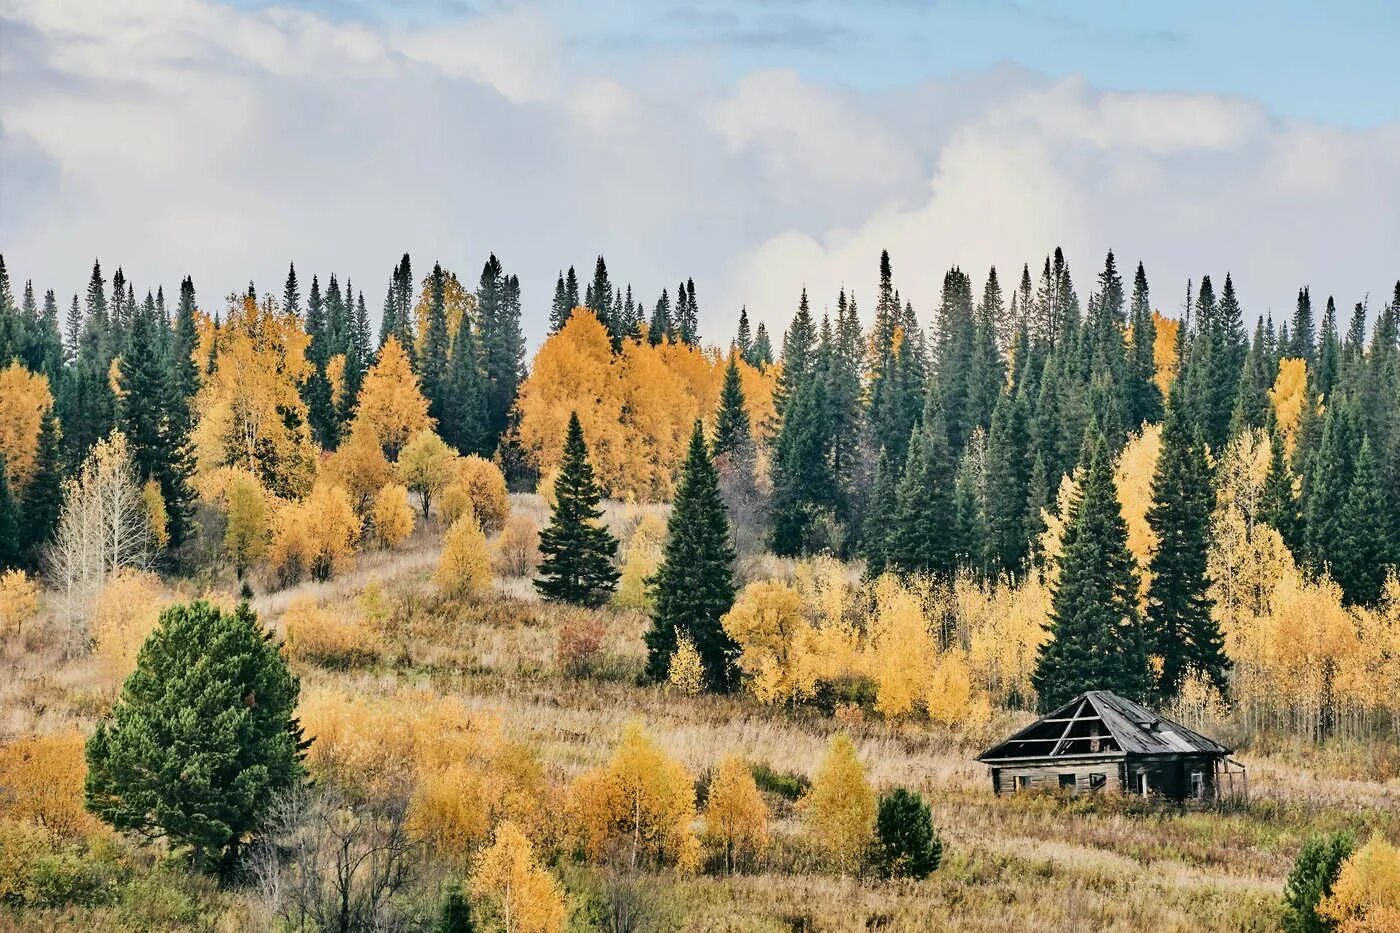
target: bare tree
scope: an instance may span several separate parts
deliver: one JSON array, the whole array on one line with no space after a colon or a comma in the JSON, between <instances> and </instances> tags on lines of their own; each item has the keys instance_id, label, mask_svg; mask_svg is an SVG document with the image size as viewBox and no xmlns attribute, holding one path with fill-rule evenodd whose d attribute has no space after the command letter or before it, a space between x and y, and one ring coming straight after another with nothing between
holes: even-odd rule
<instances>
[{"instance_id":1,"label":"bare tree","mask_svg":"<svg viewBox=\"0 0 1400 933\"><path fill-rule=\"evenodd\" d=\"M146 504L130 454L128 442L119 431L94 446L75 478L67 483L55 537L45 556L49 578L64 592L69 617L73 618L75 606L85 603L111 573L122 568L149 569L154 555L154 540Z\"/></svg>"},{"instance_id":2,"label":"bare tree","mask_svg":"<svg viewBox=\"0 0 1400 933\"><path fill-rule=\"evenodd\" d=\"M396 912L395 897L414 880L416 847L406 831L407 802L403 797L373 804L354 804L335 788L296 789L273 805L267 827L249 852L246 864L268 911L291 929L331 931L392 931L404 928L407 919Z\"/></svg>"}]
</instances>

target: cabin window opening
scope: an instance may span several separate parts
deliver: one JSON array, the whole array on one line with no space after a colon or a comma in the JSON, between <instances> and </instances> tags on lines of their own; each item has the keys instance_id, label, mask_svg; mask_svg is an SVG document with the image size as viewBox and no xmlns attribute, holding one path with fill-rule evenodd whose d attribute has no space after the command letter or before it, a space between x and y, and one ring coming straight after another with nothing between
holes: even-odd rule
<instances>
[{"instance_id":1,"label":"cabin window opening","mask_svg":"<svg viewBox=\"0 0 1400 933\"><path fill-rule=\"evenodd\" d=\"M1200 771L1192 771L1190 777L1190 793L1193 798L1200 798L1204 796L1204 774Z\"/></svg>"},{"instance_id":2,"label":"cabin window opening","mask_svg":"<svg viewBox=\"0 0 1400 933\"><path fill-rule=\"evenodd\" d=\"M1105 787L1107 783L1107 774L1103 773L1093 773L1089 775L1089 785L1092 790L1099 790Z\"/></svg>"},{"instance_id":3,"label":"cabin window opening","mask_svg":"<svg viewBox=\"0 0 1400 933\"><path fill-rule=\"evenodd\" d=\"M1102 748L1101 738L1099 728L1096 723L1091 726L1089 747L1091 753L1097 753L1101 752Z\"/></svg>"},{"instance_id":4,"label":"cabin window opening","mask_svg":"<svg viewBox=\"0 0 1400 933\"><path fill-rule=\"evenodd\" d=\"M1145 797L1149 795L1149 780L1147 771L1139 772L1140 784L1140 794Z\"/></svg>"},{"instance_id":5,"label":"cabin window opening","mask_svg":"<svg viewBox=\"0 0 1400 933\"><path fill-rule=\"evenodd\" d=\"M1076 775L1072 773L1061 773L1059 776L1059 787L1071 789L1076 788Z\"/></svg>"},{"instance_id":6,"label":"cabin window opening","mask_svg":"<svg viewBox=\"0 0 1400 933\"><path fill-rule=\"evenodd\" d=\"M1031 777L1028 775L1018 775L1016 779L1016 786L1018 790L1029 790L1031 787Z\"/></svg>"}]
</instances>

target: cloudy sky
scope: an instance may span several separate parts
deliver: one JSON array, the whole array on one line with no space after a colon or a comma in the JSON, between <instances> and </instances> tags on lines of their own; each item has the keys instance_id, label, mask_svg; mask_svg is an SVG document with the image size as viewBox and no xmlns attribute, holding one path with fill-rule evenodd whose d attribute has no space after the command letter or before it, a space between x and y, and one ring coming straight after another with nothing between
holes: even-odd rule
<instances>
[{"instance_id":1,"label":"cloudy sky","mask_svg":"<svg viewBox=\"0 0 1400 933\"><path fill-rule=\"evenodd\" d=\"M1167 3L892 0L858 3L805 0L493 3L488 0L236 0L0 0L0 249L13 276L67 296L82 288L94 256L146 288L192 274L206 308L253 278L261 290L278 290L290 260L302 274L350 276L376 311L397 256L408 250L421 273L437 258L471 282L490 250L522 278L531 341L540 339L555 276L562 265L590 269L596 253L648 300L686 275L696 279L706 337L727 340L740 304L780 331L805 283L820 309L846 284L869 310L880 248L891 250L897 284L926 320L945 269L958 263L980 280L994 263L1006 278L1063 244L1083 291L1107 250L1146 263L1157 306L1174 314L1189 278L1233 272L1248 313L1288 314L1299 285L1334 294L1344 309L1367 296L1377 306L1400 276L1400 14L1395 3Z\"/></svg>"}]
</instances>

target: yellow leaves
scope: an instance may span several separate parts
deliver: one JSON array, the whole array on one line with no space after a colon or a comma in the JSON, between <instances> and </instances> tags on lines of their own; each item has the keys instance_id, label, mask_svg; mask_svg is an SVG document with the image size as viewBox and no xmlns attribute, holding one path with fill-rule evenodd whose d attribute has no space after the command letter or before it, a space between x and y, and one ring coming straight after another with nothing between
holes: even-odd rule
<instances>
[{"instance_id":1,"label":"yellow leaves","mask_svg":"<svg viewBox=\"0 0 1400 933\"><path fill-rule=\"evenodd\" d=\"M442 491L442 515L447 522L453 522L468 509L474 513L484 532L489 534L501 529L510 510L507 485L501 470L493 463L477 455L470 455L455 460L455 479Z\"/></svg>"},{"instance_id":2,"label":"yellow leaves","mask_svg":"<svg viewBox=\"0 0 1400 933\"><path fill-rule=\"evenodd\" d=\"M44 418L53 406L53 399L46 376L34 374L12 361L8 366L0 370L0 453L3 457L8 481L13 493L22 492L28 485L36 466L38 440Z\"/></svg>"},{"instance_id":3,"label":"yellow leaves","mask_svg":"<svg viewBox=\"0 0 1400 933\"><path fill-rule=\"evenodd\" d=\"M217 331L217 354L214 372L207 377L194 408L200 415L194 434L197 461L202 474L226 465L238 465L254 473L265 486L280 496L301 495L309 488L315 476L315 450L307 424L307 408L300 395L300 387L312 370L305 354L310 341L297 315L279 311L270 300L261 304L247 295L231 304L226 322Z\"/></svg>"},{"instance_id":4,"label":"yellow leaves","mask_svg":"<svg viewBox=\"0 0 1400 933\"><path fill-rule=\"evenodd\" d=\"M889 720L911 715L930 692L937 650L917 594L904 586L891 574L884 574L874 583L874 612L870 622L870 632L867 653L867 668L876 685L876 709Z\"/></svg>"},{"instance_id":5,"label":"yellow leaves","mask_svg":"<svg viewBox=\"0 0 1400 933\"><path fill-rule=\"evenodd\" d=\"M493 566L500 575L518 577L532 574L539 560L538 541L539 534L536 522L527 515L511 515L502 532L492 544Z\"/></svg>"},{"instance_id":6,"label":"yellow leaves","mask_svg":"<svg viewBox=\"0 0 1400 933\"><path fill-rule=\"evenodd\" d=\"M1177 349L1180 321L1176 319L1166 317L1154 310L1152 316L1155 332L1153 347L1154 365L1154 379L1165 399L1168 394L1178 368Z\"/></svg>"},{"instance_id":7,"label":"yellow leaves","mask_svg":"<svg viewBox=\"0 0 1400 933\"><path fill-rule=\"evenodd\" d=\"M485 537L471 512L467 511L449 528L433 580L445 596L453 598L468 598L480 595L488 589L491 581L490 560Z\"/></svg>"},{"instance_id":8,"label":"yellow leaves","mask_svg":"<svg viewBox=\"0 0 1400 933\"><path fill-rule=\"evenodd\" d=\"M141 493L145 508L146 516L151 532L153 541L158 549L163 550L169 544L168 514L163 496L159 485L154 479L150 479L143 485Z\"/></svg>"},{"instance_id":9,"label":"yellow leaves","mask_svg":"<svg viewBox=\"0 0 1400 933\"><path fill-rule=\"evenodd\" d=\"M622 564L618 587L613 599L614 606L649 612L652 607L652 595L646 581L657 572L662 561L667 529L665 519L656 512L644 512L621 549Z\"/></svg>"},{"instance_id":10,"label":"yellow leaves","mask_svg":"<svg viewBox=\"0 0 1400 933\"><path fill-rule=\"evenodd\" d=\"M497 827L494 843L476 860L469 884L474 895L494 903L507 933L557 933L564 929L565 915L562 890L552 875L538 864L529 841L514 823L507 821Z\"/></svg>"},{"instance_id":11,"label":"yellow leaves","mask_svg":"<svg viewBox=\"0 0 1400 933\"><path fill-rule=\"evenodd\" d=\"M390 336L381 349L375 362L366 373L361 387L351 431L369 430L379 442L390 459L396 458L401 448L414 436L434 426L428 415L428 403L422 393L417 375L413 372L406 354L395 337Z\"/></svg>"},{"instance_id":12,"label":"yellow leaves","mask_svg":"<svg viewBox=\"0 0 1400 933\"><path fill-rule=\"evenodd\" d=\"M737 865L751 862L760 856L769 843L769 813L748 766L742 758L731 754L720 762L710 783L704 815L704 841L724 852L726 868L732 872Z\"/></svg>"},{"instance_id":13,"label":"yellow leaves","mask_svg":"<svg viewBox=\"0 0 1400 933\"><path fill-rule=\"evenodd\" d=\"M699 695L704 687L704 674L703 663L692 639L687 635L682 634L678 638L677 646L670 659L667 680L670 686L689 696Z\"/></svg>"},{"instance_id":14,"label":"yellow leaves","mask_svg":"<svg viewBox=\"0 0 1400 933\"><path fill-rule=\"evenodd\" d=\"M1278 374L1269 394L1278 427L1284 433L1286 450L1291 455L1303 408L1307 398L1307 369L1306 360L1299 358L1285 358L1280 360Z\"/></svg>"},{"instance_id":15,"label":"yellow leaves","mask_svg":"<svg viewBox=\"0 0 1400 933\"><path fill-rule=\"evenodd\" d=\"M332 610L311 600L298 600L283 613L282 622L286 634L285 651L290 659L332 667L354 667L372 663L382 655L384 646L378 635L361 620L342 610Z\"/></svg>"},{"instance_id":16,"label":"yellow leaves","mask_svg":"<svg viewBox=\"0 0 1400 933\"><path fill-rule=\"evenodd\" d=\"M83 806L83 791L86 768L84 754L85 738L76 728L56 733L24 736L0 745L0 786L5 790L0 796L0 819L18 821L44 830L52 836L62 839L75 839L99 830L102 826ZM0 851L7 846L0 840Z\"/></svg>"},{"instance_id":17,"label":"yellow leaves","mask_svg":"<svg viewBox=\"0 0 1400 933\"><path fill-rule=\"evenodd\" d=\"M25 623L32 619L37 612L40 589L38 581L28 577L23 570L11 570L0 573L0 637L12 632L20 633Z\"/></svg>"},{"instance_id":18,"label":"yellow leaves","mask_svg":"<svg viewBox=\"0 0 1400 933\"><path fill-rule=\"evenodd\" d=\"M691 871L698 866L700 847L692 826L696 817L693 778L680 763L667 756L635 721L624 726L620 742L607 766L584 773L574 781L571 796L573 817L588 855L597 861L616 860L634 868L655 865L672 865L679 871Z\"/></svg>"},{"instance_id":19,"label":"yellow leaves","mask_svg":"<svg viewBox=\"0 0 1400 933\"><path fill-rule=\"evenodd\" d=\"M381 548L392 549L404 541L412 534L414 523L414 512L409 502L407 487L392 483L383 487L376 496L371 511L371 521L375 538Z\"/></svg>"},{"instance_id":20,"label":"yellow leaves","mask_svg":"<svg viewBox=\"0 0 1400 933\"><path fill-rule=\"evenodd\" d=\"M1128 532L1127 544L1138 565L1141 581L1140 594L1145 597L1150 581L1147 570L1152 552L1157 543L1156 536L1147 522L1147 513L1152 504L1152 483L1161 449L1161 424L1151 424L1143 426L1141 433L1131 436L1121 452L1114 474L1117 495Z\"/></svg>"},{"instance_id":21,"label":"yellow leaves","mask_svg":"<svg viewBox=\"0 0 1400 933\"><path fill-rule=\"evenodd\" d=\"M939 656L929 681L928 689L923 698L930 719L945 726L951 726L971 719L983 721L987 718L989 710L985 702L975 704L970 671L960 654L952 651Z\"/></svg>"},{"instance_id":22,"label":"yellow leaves","mask_svg":"<svg viewBox=\"0 0 1400 933\"><path fill-rule=\"evenodd\" d=\"M828 751L808 792L798 803L806 818L806 829L810 841L836 870L844 873L856 869L873 836L876 814L876 799L850 738L843 733L833 738Z\"/></svg>"},{"instance_id":23,"label":"yellow leaves","mask_svg":"<svg viewBox=\"0 0 1400 933\"><path fill-rule=\"evenodd\" d=\"M345 488L357 510L363 511L377 491L393 480L394 472L385 455L378 436L371 425L357 421L353 425L349 435L325 461L323 476Z\"/></svg>"},{"instance_id":24,"label":"yellow leaves","mask_svg":"<svg viewBox=\"0 0 1400 933\"><path fill-rule=\"evenodd\" d=\"M739 667L749 679L754 694L761 702L774 703L805 699L813 694L816 684L815 672L806 660L814 641L814 631L804 615L801 598L795 589L779 581L763 581L750 584L741 591L731 609L720 621L726 632L740 647Z\"/></svg>"},{"instance_id":25,"label":"yellow leaves","mask_svg":"<svg viewBox=\"0 0 1400 933\"><path fill-rule=\"evenodd\" d=\"M305 499L284 504L277 511L269 560L285 582L294 582L307 572L319 580L325 580L344 570L352 559L362 526L345 489L328 482L320 482Z\"/></svg>"},{"instance_id":26,"label":"yellow leaves","mask_svg":"<svg viewBox=\"0 0 1400 933\"><path fill-rule=\"evenodd\" d=\"M438 853L459 859L489 837L491 827L487 801L488 791L479 772L462 764L450 764L444 768L428 772L420 777L411 799L407 827L413 837L425 842Z\"/></svg>"},{"instance_id":27,"label":"yellow leaves","mask_svg":"<svg viewBox=\"0 0 1400 933\"><path fill-rule=\"evenodd\" d=\"M967 645L966 660L978 690L1001 705L1024 704L1033 691L1030 679L1040 646L1047 636L1045 627L1050 611L1050 593L1048 587L1034 574L1020 586L1012 586L1003 580L991 585L979 584L969 576L960 576L954 583L954 594L959 627Z\"/></svg>"},{"instance_id":28,"label":"yellow leaves","mask_svg":"<svg viewBox=\"0 0 1400 933\"><path fill-rule=\"evenodd\" d=\"M1334 921L1340 933L1392 933L1400 928L1400 850L1376 831L1367 843L1352 853L1343 864L1330 894L1319 903L1317 913Z\"/></svg>"},{"instance_id":29,"label":"yellow leaves","mask_svg":"<svg viewBox=\"0 0 1400 933\"><path fill-rule=\"evenodd\" d=\"M94 643L94 650L110 677L119 682L134 670L140 648L157 626L160 612L168 602L158 578L154 574L122 569L111 576L95 600L87 623Z\"/></svg>"},{"instance_id":30,"label":"yellow leaves","mask_svg":"<svg viewBox=\"0 0 1400 933\"><path fill-rule=\"evenodd\" d=\"M325 374L330 390L332 405L339 410L343 404L347 387L345 375L346 363L346 356L341 352L330 357L326 364Z\"/></svg>"},{"instance_id":31,"label":"yellow leaves","mask_svg":"<svg viewBox=\"0 0 1400 933\"><path fill-rule=\"evenodd\" d=\"M428 517L431 502L440 498L443 491L454 478L456 455L448 445L430 429L424 428L417 433L400 452L396 466L400 481L419 496L423 516Z\"/></svg>"},{"instance_id":32,"label":"yellow leaves","mask_svg":"<svg viewBox=\"0 0 1400 933\"><path fill-rule=\"evenodd\" d=\"M247 471L231 469L222 497L223 510L226 518L224 549L233 560L239 573L251 563L262 558L266 552L270 529L267 496L256 476Z\"/></svg>"},{"instance_id":33,"label":"yellow leaves","mask_svg":"<svg viewBox=\"0 0 1400 933\"><path fill-rule=\"evenodd\" d=\"M565 428L571 412L577 411L600 483L613 497L663 501L672 495L695 418L711 418L716 410L726 362L717 355L683 343L627 340L614 355L606 330L592 313L582 308L540 348L517 402L520 420L516 435L544 476L559 465ZM757 426L771 420L774 374L739 364L751 423Z\"/></svg>"}]
</instances>

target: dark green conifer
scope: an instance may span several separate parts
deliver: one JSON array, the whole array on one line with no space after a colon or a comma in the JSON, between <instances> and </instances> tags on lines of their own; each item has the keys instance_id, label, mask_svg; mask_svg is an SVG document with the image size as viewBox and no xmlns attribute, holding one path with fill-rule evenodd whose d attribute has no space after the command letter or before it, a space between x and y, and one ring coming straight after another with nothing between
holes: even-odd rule
<instances>
[{"instance_id":1,"label":"dark green conifer","mask_svg":"<svg viewBox=\"0 0 1400 933\"><path fill-rule=\"evenodd\" d=\"M715 459L727 454L732 455L750 450L753 444L749 417L746 407L736 355L732 352L726 370L720 398L720 407L717 415L712 449Z\"/></svg>"},{"instance_id":2,"label":"dark green conifer","mask_svg":"<svg viewBox=\"0 0 1400 933\"><path fill-rule=\"evenodd\" d=\"M613 562L617 547L617 541L602 522L601 491L595 480L580 422L576 413L572 413L567 431L559 476L554 486L555 502L549 525L540 533L539 548L542 558L534 585L544 599L596 607L606 602L616 585L618 574Z\"/></svg>"},{"instance_id":3,"label":"dark green conifer","mask_svg":"<svg viewBox=\"0 0 1400 933\"><path fill-rule=\"evenodd\" d=\"M887 544L887 562L893 568L906 573L919 572L949 575L956 569L959 546L955 496L956 462L949 448L946 424L936 384L931 387L921 424L915 429L908 444L905 466L897 488L896 509Z\"/></svg>"},{"instance_id":4,"label":"dark green conifer","mask_svg":"<svg viewBox=\"0 0 1400 933\"><path fill-rule=\"evenodd\" d=\"M1331 556L1331 571L1348 604L1375 605L1382 597L1387 576L1394 564L1393 534L1378 477L1370 440L1364 437L1356 456L1350 485L1346 492L1338 524L1336 546Z\"/></svg>"}]
</instances>

